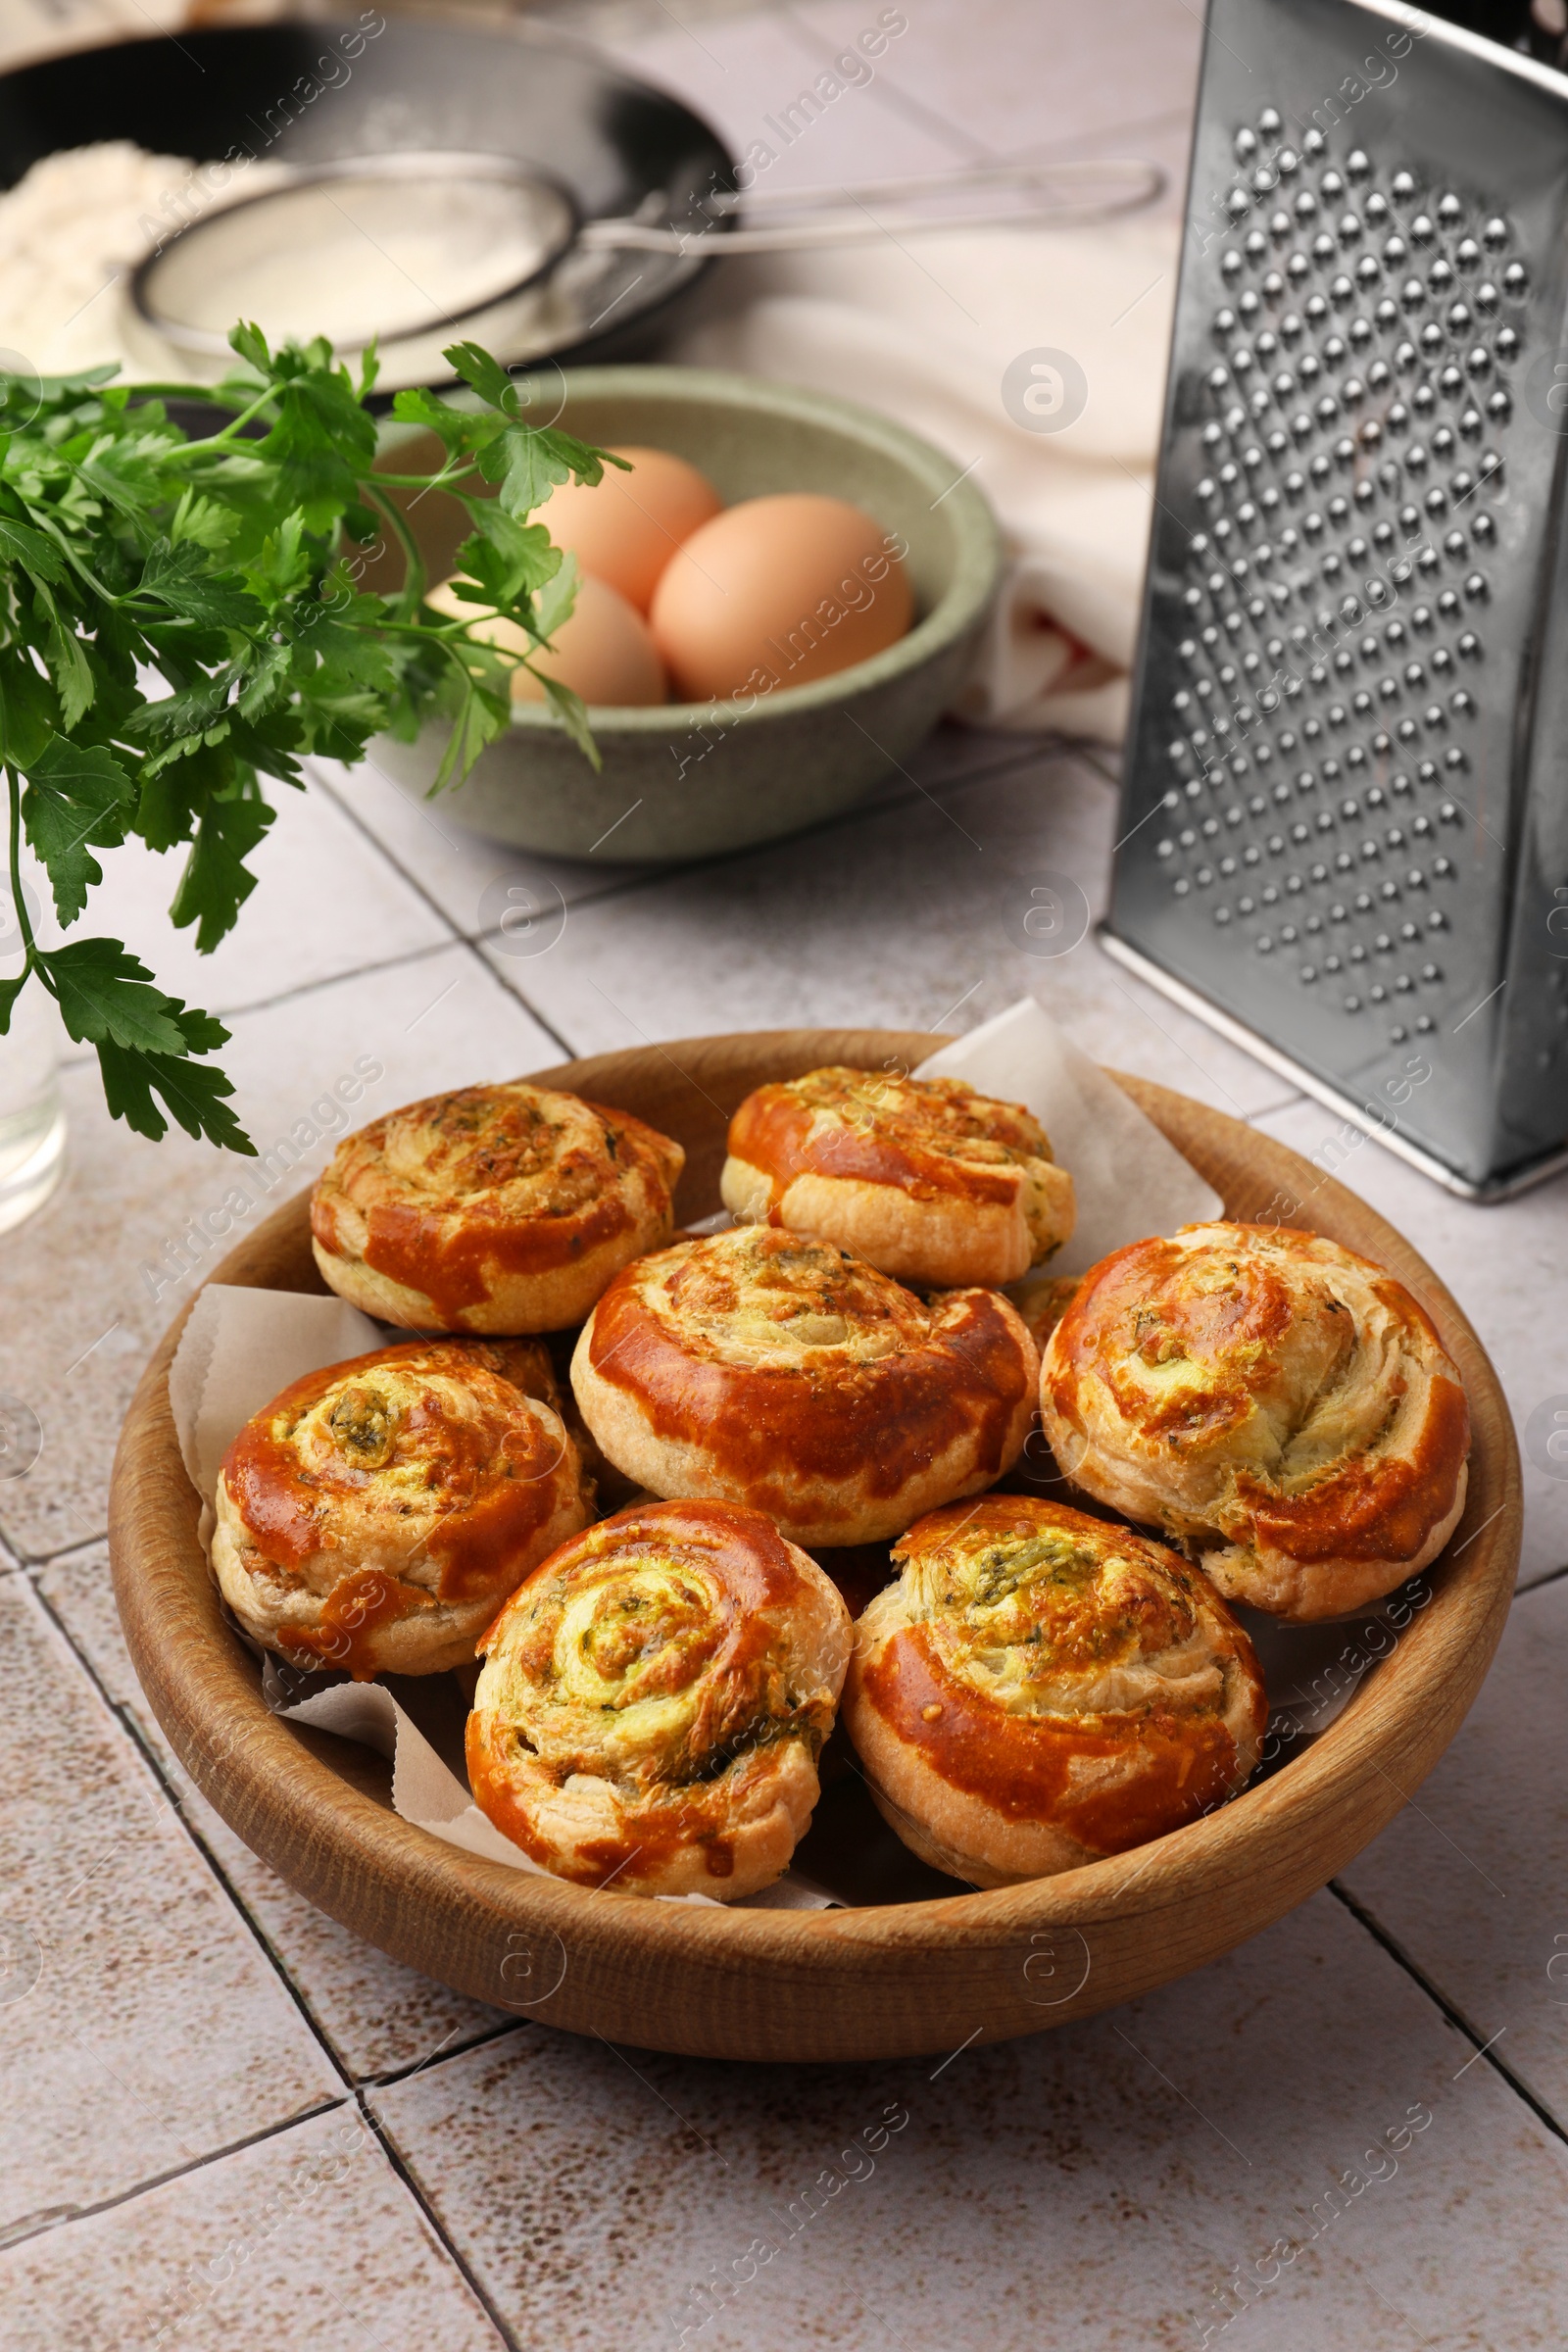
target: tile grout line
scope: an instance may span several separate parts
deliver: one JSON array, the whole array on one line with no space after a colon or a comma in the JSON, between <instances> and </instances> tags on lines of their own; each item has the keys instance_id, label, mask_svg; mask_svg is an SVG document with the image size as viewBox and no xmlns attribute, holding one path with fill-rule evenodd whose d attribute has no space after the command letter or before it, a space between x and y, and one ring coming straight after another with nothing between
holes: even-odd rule
<instances>
[{"instance_id":1,"label":"tile grout line","mask_svg":"<svg viewBox=\"0 0 1568 2352\"><path fill-rule=\"evenodd\" d=\"M1562 1566L1548 1571L1528 1584L1516 1584L1510 1606L1522 1598L1555 1583L1568 1575L1568 1562Z\"/></svg>"},{"instance_id":2,"label":"tile grout line","mask_svg":"<svg viewBox=\"0 0 1568 2352\"><path fill-rule=\"evenodd\" d=\"M457 939L466 936L416 873L412 872L367 822L346 792L341 792L314 763L305 762L311 787L322 793L392 871ZM377 767L368 760L359 764L368 767L395 790L400 789Z\"/></svg>"},{"instance_id":3,"label":"tile grout line","mask_svg":"<svg viewBox=\"0 0 1568 2352\"><path fill-rule=\"evenodd\" d=\"M525 2352L519 2338L514 2334L476 2271L442 2225L436 2211L398 2147L389 2127L385 2128L363 2090L357 2093L354 2103L367 2122L371 2132L396 2176L400 2179L437 2239L459 2271L509 2352Z\"/></svg>"},{"instance_id":4,"label":"tile grout line","mask_svg":"<svg viewBox=\"0 0 1568 2352\"><path fill-rule=\"evenodd\" d=\"M858 800L840 811L772 842L748 844L705 858L655 865L609 880L581 897L564 901L567 920L574 909L592 907L653 888L664 882L713 870L783 844L809 840L901 807L921 791L950 792L1004 776L1039 758L1087 757L1082 739L1048 735L1017 736L1006 749L1000 741L995 756L956 776L940 778L927 787L916 783L913 793L898 789L888 800L872 805ZM334 783L317 778L320 788L326 791L410 885L425 897L423 889L368 828L368 821L350 808ZM494 936L494 931L466 932L432 898L429 903L453 930L453 942L476 946ZM521 991L504 983L543 1026L549 1026ZM574 1051L565 1040L557 1038L569 1056Z\"/></svg>"},{"instance_id":5,"label":"tile grout line","mask_svg":"<svg viewBox=\"0 0 1568 2352\"><path fill-rule=\"evenodd\" d=\"M357 2079L332 2046L259 1922L252 1915L223 1865L185 1811L182 1793L127 1707L115 1700L97 1670L48 1597L33 1581L35 1598L111 1715L139 1755L187 1839L205 1862L213 1878L263 1955L342 2085L342 2096L352 2096Z\"/></svg>"},{"instance_id":6,"label":"tile grout line","mask_svg":"<svg viewBox=\"0 0 1568 2352\"><path fill-rule=\"evenodd\" d=\"M532 2024L533 2020L508 2015L499 2023L462 2043L445 2045L432 2056L411 2062L405 2066L355 2078L356 2087L362 2091L399 2086L422 2072L433 2073L447 2063L485 2047Z\"/></svg>"},{"instance_id":7,"label":"tile grout line","mask_svg":"<svg viewBox=\"0 0 1568 2352\"><path fill-rule=\"evenodd\" d=\"M471 944L455 932L450 938L427 946L281 989L269 996L220 1008L218 1017L227 1021L283 1005L358 979L402 969ZM91 1054L64 1056L60 1064L61 1070L92 1067Z\"/></svg>"},{"instance_id":8,"label":"tile grout line","mask_svg":"<svg viewBox=\"0 0 1568 2352\"><path fill-rule=\"evenodd\" d=\"M368 818L354 807L348 790L331 779L313 773L312 782L328 796L393 869L451 929L455 938L471 942L482 934L468 934L447 911L414 872L410 871L391 848L373 831ZM564 902L568 906L595 904L618 885L608 883L586 894L583 899ZM478 835L465 835L466 839L486 848L506 852L512 845L493 843ZM395 791L400 789L380 769L373 771ZM525 857L541 854L522 851L516 854Z\"/></svg>"},{"instance_id":9,"label":"tile grout line","mask_svg":"<svg viewBox=\"0 0 1568 2352\"><path fill-rule=\"evenodd\" d=\"M75 1555L105 1544L107 1541L107 1523L104 1529L93 1536L74 1540L70 1544L43 1554L20 1553L17 1560L18 1566L30 1576L35 1576L39 1570L70 1559Z\"/></svg>"},{"instance_id":10,"label":"tile grout line","mask_svg":"<svg viewBox=\"0 0 1568 2352\"><path fill-rule=\"evenodd\" d=\"M469 2271L469 2266L385 2138L356 2078L338 2054L293 1982L259 1922L254 1919L221 1864L187 1815L180 1794L132 1718L115 1701L44 1593L37 1592L37 1600L113 1716L143 1759L191 1844L195 1847L270 1965L343 2087L341 2094L272 2126L130 2187L121 2194L7 2240L0 2231L0 2249L129 2201L169 2180L198 2172L232 2154L347 2104L362 2114L396 2174L404 2180L436 2238L494 2322L511 2352L522 2352ZM517 2024L510 2020L506 2026L480 2038L491 2041Z\"/></svg>"},{"instance_id":11,"label":"tile grout line","mask_svg":"<svg viewBox=\"0 0 1568 2352\"><path fill-rule=\"evenodd\" d=\"M997 150L958 123L950 120L885 74L872 80L866 94L878 102L883 113L933 135L938 143L952 148L967 165L987 164L1000 160ZM833 41L799 21L792 6L786 5L775 11L805 51L822 63L831 65L837 53Z\"/></svg>"},{"instance_id":12,"label":"tile grout line","mask_svg":"<svg viewBox=\"0 0 1568 2352\"><path fill-rule=\"evenodd\" d=\"M577 1048L563 1033L557 1024L546 1016L520 987L514 987L483 953L478 941L466 939L462 943L465 951L491 981L505 990L546 1035L568 1062L581 1058Z\"/></svg>"},{"instance_id":13,"label":"tile grout line","mask_svg":"<svg viewBox=\"0 0 1568 2352\"><path fill-rule=\"evenodd\" d=\"M329 2115L356 2104L351 2094L345 2093L341 2098L320 2100L317 2105L252 2132L189 2162L176 2165L138 2182L116 2194L71 2209L46 2208L31 2229L25 2225L35 2217L26 2216L6 2228L0 2226L0 2262L18 2247L127 2204L173 2181L186 2179L215 2164L277 2138L324 2115Z\"/></svg>"},{"instance_id":14,"label":"tile grout line","mask_svg":"<svg viewBox=\"0 0 1568 2352\"><path fill-rule=\"evenodd\" d=\"M1369 1909L1337 1879L1331 1879L1326 1886L1381 1947L1399 1965L1447 2020L1474 2047L1474 2057L1483 2059L1555 2138L1568 2144L1568 2130L1507 2065L1494 2054L1491 2042L1486 2041L1465 2016L1376 1919Z\"/></svg>"}]
</instances>

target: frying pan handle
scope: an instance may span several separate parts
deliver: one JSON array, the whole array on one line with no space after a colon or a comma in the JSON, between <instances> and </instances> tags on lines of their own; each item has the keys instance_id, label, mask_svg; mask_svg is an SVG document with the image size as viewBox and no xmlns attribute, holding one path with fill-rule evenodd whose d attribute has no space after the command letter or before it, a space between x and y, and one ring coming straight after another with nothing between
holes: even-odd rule
<instances>
[{"instance_id":1,"label":"frying pan handle","mask_svg":"<svg viewBox=\"0 0 1568 2352\"><path fill-rule=\"evenodd\" d=\"M862 186L714 194L681 220L592 220L583 224L578 241L589 249L687 253L708 237L721 231L715 251L722 256L797 251L867 242L883 234L1016 225L1069 224L1101 220L1145 208L1164 194L1168 176L1158 165L1127 158L1053 164L987 166L952 173L870 183ZM722 222L743 214L749 223L769 211L785 216L774 222L723 230ZM992 191L1013 194L1014 202L988 207L965 201Z\"/></svg>"}]
</instances>

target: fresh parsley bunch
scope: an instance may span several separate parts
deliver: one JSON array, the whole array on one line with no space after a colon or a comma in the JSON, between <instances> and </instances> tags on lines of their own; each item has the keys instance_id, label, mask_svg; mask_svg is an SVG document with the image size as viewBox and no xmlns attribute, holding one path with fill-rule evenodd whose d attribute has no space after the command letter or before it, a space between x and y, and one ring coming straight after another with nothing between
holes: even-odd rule
<instances>
[{"instance_id":1,"label":"fresh parsley bunch","mask_svg":"<svg viewBox=\"0 0 1568 2352\"><path fill-rule=\"evenodd\" d=\"M479 609L504 614L543 647L571 609L576 572L530 515L564 481L599 482L608 454L524 418L515 386L492 357L468 343L444 355L478 400L459 406L421 390L398 393L393 415L439 436L443 457L435 472L376 471L377 426L365 402L375 378L372 353L356 382L323 341L272 351L254 325L230 335L239 365L220 386L122 386L108 368L41 384L0 374L0 744L9 803L10 889L25 951L22 973L0 982L0 1036L24 986L42 985L74 1040L96 1048L110 1111L154 1140L168 1132L159 1101L185 1131L245 1153L255 1151L226 1102L233 1086L207 1057L229 1037L219 1020L166 994L121 942L99 936L40 947L24 902L20 864L23 834L47 873L61 926L74 926L103 874L95 854L137 836L156 852L190 844L170 915L208 954L231 928L256 880L246 861L274 820L261 779L301 787L303 754L355 761L382 730L410 738L434 715L451 723L436 788L458 781L508 724L514 657L472 635ZM426 607L424 566L396 493L435 489L460 499L472 527L456 560L472 619ZM395 597L363 591L355 554L391 532L405 553L405 584ZM194 440L167 413L168 399L199 401L232 413L219 432ZM551 677L540 678L551 704L589 759L598 763L579 698Z\"/></svg>"}]
</instances>

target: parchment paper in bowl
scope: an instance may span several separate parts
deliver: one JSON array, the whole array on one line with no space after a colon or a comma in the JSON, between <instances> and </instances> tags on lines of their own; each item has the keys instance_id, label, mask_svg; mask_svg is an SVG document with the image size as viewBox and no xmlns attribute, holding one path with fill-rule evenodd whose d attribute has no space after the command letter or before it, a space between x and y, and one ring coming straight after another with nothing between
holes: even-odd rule
<instances>
[{"instance_id":1,"label":"parchment paper in bowl","mask_svg":"<svg viewBox=\"0 0 1568 2352\"><path fill-rule=\"evenodd\" d=\"M1022 1102L1045 1126L1055 1161L1072 1174L1077 1202L1075 1231L1045 1269L1051 1277L1080 1274L1123 1245L1221 1215L1221 1198L1118 1086L1070 1040L1032 996L1021 1001L925 1060L915 1074L921 1077L955 1077L997 1099Z\"/></svg>"}]
</instances>

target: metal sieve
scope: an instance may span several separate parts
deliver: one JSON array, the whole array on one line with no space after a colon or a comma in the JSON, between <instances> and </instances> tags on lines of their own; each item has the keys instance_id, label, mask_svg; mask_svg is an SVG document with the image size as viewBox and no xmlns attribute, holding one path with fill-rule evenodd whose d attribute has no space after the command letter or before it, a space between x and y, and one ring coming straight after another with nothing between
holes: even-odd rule
<instances>
[{"instance_id":1,"label":"metal sieve","mask_svg":"<svg viewBox=\"0 0 1568 2352\"><path fill-rule=\"evenodd\" d=\"M344 158L295 171L284 183L204 214L172 234L142 262L130 282L130 303L146 325L182 352L221 357L235 317L253 318L272 337L322 332L344 353L363 349L373 339L395 358L483 320L511 331L500 357L514 362L531 356L529 302L586 257L622 253L684 256L704 249L726 256L799 250L946 228L1097 220L1149 204L1164 189L1164 174L1152 164L1122 160L985 167L931 178L890 180L857 188L788 192L713 190L675 218L656 193L634 217L586 219L568 187L524 160L500 154L416 150Z\"/></svg>"}]
</instances>

